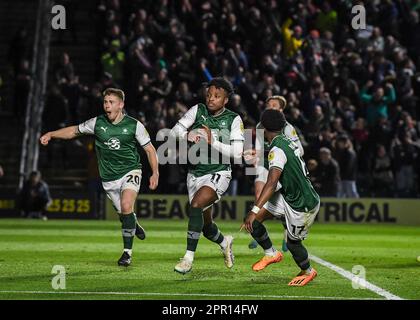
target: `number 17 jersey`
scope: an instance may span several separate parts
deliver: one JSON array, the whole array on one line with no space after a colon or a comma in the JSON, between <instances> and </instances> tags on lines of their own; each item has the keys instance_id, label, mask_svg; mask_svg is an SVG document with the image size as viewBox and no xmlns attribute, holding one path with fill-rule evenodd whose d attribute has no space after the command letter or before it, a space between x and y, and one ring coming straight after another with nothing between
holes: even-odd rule
<instances>
[{"instance_id":1,"label":"number 17 jersey","mask_svg":"<svg viewBox=\"0 0 420 320\"><path fill-rule=\"evenodd\" d=\"M304 161L301 157L301 152L297 144L283 134L281 134L273 139L270 145L270 151L268 155L269 169L274 168L278 168L282 170L280 181L282 188L277 192L281 192L286 202L295 210L301 212L308 212L315 208L319 204L320 200L319 196L314 189L309 178L309 172L308 172Z\"/></svg>"}]
</instances>

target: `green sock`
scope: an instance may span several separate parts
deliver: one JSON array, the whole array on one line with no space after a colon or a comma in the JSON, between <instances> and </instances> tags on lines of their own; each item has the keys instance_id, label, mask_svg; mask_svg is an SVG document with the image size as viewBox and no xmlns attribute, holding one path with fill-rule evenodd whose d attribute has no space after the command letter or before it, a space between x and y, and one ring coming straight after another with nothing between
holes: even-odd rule
<instances>
[{"instance_id":1,"label":"green sock","mask_svg":"<svg viewBox=\"0 0 420 320\"><path fill-rule=\"evenodd\" d=\"M126 215L125 214L121 215L122 225L122 232L124 247L124 249L132 249L134 236L135 235L136 225L136 217L134 212Z\"/></svg>"},{"instance_id":2,"label":"green sock","mask_svg":"<svg viewBox=\"0 0 420 320\"><path fill-rule=\"evenodd\" d=\"M251 234L252 236L264 250L268 250L268 249L272 248L272 243L270 238L269 237L266 229L265 226L255 219L252 225L253 229L253 230Z\"/></svg>"},{"instance_id":3,"label":"green sock","mask_svg":"<svg viewBox=\"0 0 420 320\"><path fill-rule=\"evenodd\" d=\"M204 223L203 218L203 210L200 208L190 208L190 213L188 226L187 237L187 250L192 251L196 251L196 250L203 226Z\"/></svg>"},{"instance_id":4,"label":"green sock","mask_svg":"<svg viewBox=\"0 0 420 320\"><path fill-rule=\"evenodd\" d=\"M214 222L212 223L204 226L203 229L203 234L207 239L218 244L222 243L224 239L224 237L223 235L218 228L218 227Z\"/></svg>"},{"instance_id":5,"label":"green sock","mask_svg":"<svg viewBox=\"0 0 420 320\"><path fill-rule=\"evenodd\" d=\"M287 240L287 246L291 253L296 263L302 270L306 270L310 269L310 263L308 253L305 247L303 246L302 241L298 240L293 240L288 237Z\"/></svg>"}]
</instances>

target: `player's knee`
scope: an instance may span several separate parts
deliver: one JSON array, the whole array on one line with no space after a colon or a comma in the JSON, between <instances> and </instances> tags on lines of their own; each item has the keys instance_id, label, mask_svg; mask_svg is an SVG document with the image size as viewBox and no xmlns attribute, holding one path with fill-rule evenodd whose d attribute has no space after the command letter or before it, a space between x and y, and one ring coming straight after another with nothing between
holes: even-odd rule
<instances>
[{"instance_id":1,"label":"player's knee","mask_svg":"<svg viewBox=\"0 0 420 320\"><path fill-rule=\"evenodd\" d=\"M201 201L193 199L190 205L192 209L193 208L198 209L203 209L204 207L204 206L201 202Z\"/></svg>"},{"instance_id":2,"label":"player's knee","mask_svg":"<svg viewBox=\"0 0 420 320\"><path fill-rule=\"evenodd\" d=\"M133 212L133 204L129 201L124 200L122 201L121 202L121 210L122 214L125 214Z\"/></svg>"}]
</instances>

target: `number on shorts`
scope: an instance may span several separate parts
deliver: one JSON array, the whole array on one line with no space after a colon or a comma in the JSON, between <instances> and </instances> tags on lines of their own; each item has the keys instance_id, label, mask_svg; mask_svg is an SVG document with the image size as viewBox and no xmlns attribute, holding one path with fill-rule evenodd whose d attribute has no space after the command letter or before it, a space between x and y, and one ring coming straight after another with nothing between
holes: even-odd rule
<instances>
[{"instance_id":1,"label":"number on shorts","mask_svg":"<svg viewBox=\"0 0 420 320\"><path fill-rule=\"evenodd\" d=\"M291 225L292 227L292 233L295 234L300 235L304 229L305 227L306 226L301 226ZM300 229L298 233L296 233L296 229Z\"/></svg>"},{"instance_id":2,"label":"number on shorts","mask_svg":"<svg viewBox=\"0 0 420 320\"><path fill-rule=\"evenodd\" d=\"M127 182L130 183L130 182L135 184L138 185L140 184L140 177L137 175L128 175L128 179ZM133 180L134 178L134 182Z\"/></svg>"},{"instance_id":3,"label":"number on shorts","mask_svg":"<svg viewBox=\"0 0 420 320\"><path fill-rule=\"evenodd\" d=\"M212 174L212 176L211 181L216 184L218 183L221 177L221 175L217 173L216 174Z\"/></svg>"}]
</instances>

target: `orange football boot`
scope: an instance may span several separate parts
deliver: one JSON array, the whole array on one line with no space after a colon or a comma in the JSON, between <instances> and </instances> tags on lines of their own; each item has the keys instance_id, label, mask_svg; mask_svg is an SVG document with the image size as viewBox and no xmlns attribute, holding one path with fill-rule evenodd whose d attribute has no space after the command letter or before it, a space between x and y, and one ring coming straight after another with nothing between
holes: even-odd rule
<instances>
[{"instance_id":1,"label":"orange football boot","mask_svg":"<svg viewBox=\"0 0 420 320\"><path fill-rule=\"evenodd\" d=\"M253 264L252 269L255 271L260 271L267 267L269 265L273 263L277 263L282 261L283 257L283 254L279 251L278 251L275 256L269 256L265 255L265 256L255 263Z\"/></svg>"},{"instance_id":2,"label":"orange football boot","mask_svg":"<svg viewBox=\"0 0 420 320\"><path fill-rule=\"evenodd\" d=\"M306 274L305 271L302 270L297 276L290 281L288 285L291 286L304 286L311 281L317 276L317 272L313 267L309 274Z\"/></svg>"}]
</instances>

